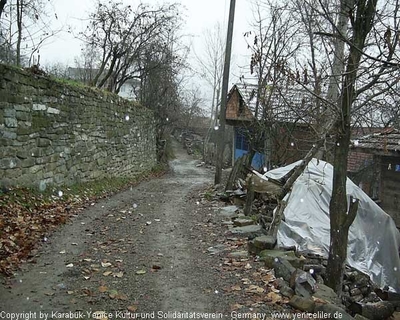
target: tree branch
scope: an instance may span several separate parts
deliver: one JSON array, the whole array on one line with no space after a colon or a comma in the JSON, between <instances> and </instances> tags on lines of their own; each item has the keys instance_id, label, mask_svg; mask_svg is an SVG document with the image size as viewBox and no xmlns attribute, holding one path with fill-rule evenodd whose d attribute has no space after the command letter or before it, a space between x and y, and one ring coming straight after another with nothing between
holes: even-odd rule
<instances>
[{"instance_id":1,"label":"tree branch","mask_svg":"<svg viewBox=\"0 0 400 320\"><path fill-rule=\"evenodd\" d=\"M353 198L353 196L350 196L350 201L348 213L344 222L343 227L347 229L349 228L355 219L356 217L359 205L359 199Z\"/></svg>"}]
</instances>

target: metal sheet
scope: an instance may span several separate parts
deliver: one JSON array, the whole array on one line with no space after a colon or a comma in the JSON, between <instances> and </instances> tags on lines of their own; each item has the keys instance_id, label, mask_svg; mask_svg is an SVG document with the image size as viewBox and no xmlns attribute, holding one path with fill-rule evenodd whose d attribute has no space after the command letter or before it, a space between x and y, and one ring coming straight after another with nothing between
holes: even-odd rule
<instances>
[{"instance_id":1,"label":"metal sheet","mask_svg":"<svg viewBox=\"0 0 400 320\"><path fill-rule=\"evenodd\" d=\"M350 228L349 233L347 264L369 275L372 281L382 288L387 285L391 291L400 292L400 261L399 257L400 239L400 234L392 218L387 214L358 187L351 180L347 179L348 202L351 195L360 200L357 216ZM278 246L283 247L295 246L302 251L309 251L327 257L329 252L330 238L329 204L332 192L333 168L329 163L313 159L302 174L296 181L290 193L286 196L287 206L284 212L284 220L279 227L278 234ZM265 176L270 178L279 179L300 163L300 161L290 165L267 172Z\"/></svg>"}]
</instances>

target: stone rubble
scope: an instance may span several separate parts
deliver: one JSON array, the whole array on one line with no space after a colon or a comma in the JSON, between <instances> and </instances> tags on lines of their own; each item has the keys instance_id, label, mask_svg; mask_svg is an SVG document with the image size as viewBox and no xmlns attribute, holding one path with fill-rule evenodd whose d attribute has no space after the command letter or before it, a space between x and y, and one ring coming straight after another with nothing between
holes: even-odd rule
<instances>
[{"instance_id":1,"label":"stone rubble","mask_svg":"<svg viewBox=\"0 0 400 320\"><path fill-rule=\"evenodd\" d=\"M221 209L219 216L224 219L229 219L233 225L229 225L229 232L233 234L248 237L248 250L249 254L257 256L259 260L263 262L267 268L274 270L276 281L276 287L281 295L290 299L288 304L297 310L316 313L321 312L335 314L341 319L349 320L354 319L384 320L390 317L395 310L400 311L400 301L385 302L375 293L378 289L371 281L368 276L352 268L347 267L344 276L344 282L342 299L339 298L333 290L324 284L324 280L327 262L323 257L313 254L288 250L276 249L276 239L265 234L265 230L261 225L255 224L260 220L272 222L272 210L266 210L267 206L256 200L253 204L252 212L256 214L250 219L243 219L242 210L233 205ZM386 306L383 311L385 318L376 316L377 309L382 303ZM357 311L353 308L355 304L359 307ZM247 223L244 227L242 222ZM261 216L260 211L264 212ZM269 211L270 215L265 213Z\"/></svg>"}]
</instances>

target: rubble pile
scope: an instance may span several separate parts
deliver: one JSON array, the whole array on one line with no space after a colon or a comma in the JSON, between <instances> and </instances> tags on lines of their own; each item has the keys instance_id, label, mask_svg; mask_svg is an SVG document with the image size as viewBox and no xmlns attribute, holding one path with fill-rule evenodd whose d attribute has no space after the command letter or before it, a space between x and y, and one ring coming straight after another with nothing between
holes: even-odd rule
<instances>
[{"instance_id":1,"label":"rubble pile","mask_svg":"<svg viewBox=\"0 0 400 320\"><path fill-rule=\"evenodd\" d=\"M180 136L182 142L183 148L187 150L188 155L197 154L202 154L203 148L203 139L201 136L190 131L183 131Z\"/></svg>"},{"instance_id":2,"label":"rubble pile","mask_svg":"<svg viewBox=\"0 0 400 320\"><path fill-rule=\"evenodd\" d=\"M357 270L347 266L344 275L343 292L340 300L332 289L325 285L325 275L327 263L327 259L315 254L307 252L297 252L293 247L286 250L276 249L276 239L267 234L266 230L256 223L260 220L253 217L244 216L243 209L239 209L235 206L227 206L220 211L220 215L223 219L231 234L248 238L248 251L258 261L262 262L267 269L273 269L276 279L274 286L279 292L281 296L288 299L288 303L292 308L305 312L320 312L341 314L340 319L364 319L377 320L389 318L396 310L400 312L400 298L392 296L392 301L387 301L388 293L374 285L368 276ZM252 214L266 218L272 219L272 210L273 202L260 199L253 201Z\"/></svg>"}]
</instances>

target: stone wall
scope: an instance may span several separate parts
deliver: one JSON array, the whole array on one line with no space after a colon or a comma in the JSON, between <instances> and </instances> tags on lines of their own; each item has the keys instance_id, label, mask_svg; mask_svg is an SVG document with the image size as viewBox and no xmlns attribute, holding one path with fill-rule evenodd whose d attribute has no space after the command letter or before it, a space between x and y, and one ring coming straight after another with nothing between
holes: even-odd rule
<instances>
[{"instance_id":1,"label":"stone wall","mask_svg":"<svg viewBox=\"0 0 400 320\"><path fill-rule=\"evenodd\" d=\"M151 169L156 163L156 141L155 122L152 111L123 99L116 95L90 88L76 85L69 85L8 66L0 65L0 180L2 185L36 186L43 190L50 185L67 185L106 177L131 176Z\"/></svg>"}]
</instances>

